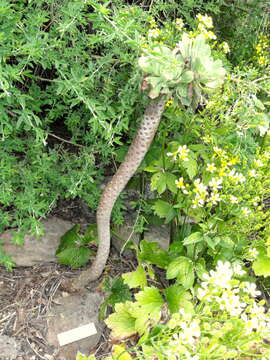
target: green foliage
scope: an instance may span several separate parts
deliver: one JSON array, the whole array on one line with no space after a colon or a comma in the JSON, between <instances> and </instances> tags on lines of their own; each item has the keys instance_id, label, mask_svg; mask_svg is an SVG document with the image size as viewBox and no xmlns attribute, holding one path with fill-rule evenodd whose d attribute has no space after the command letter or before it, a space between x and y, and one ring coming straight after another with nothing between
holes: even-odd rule
<instances>
[{"instance_id":1,"label":"green foliage","mask_svg":"<svg viewBox=\"0 0 270 360\"><path fill-rule=\"evenodd\" d=\"M127 301L127 302L115 305L115 313L111 314L105 322L112 330L112 336L118 338L125 338L137 333L137 332L141 335L147 331L148 325L153 324L151 325L157 324L161 316L161 308L164 302L158 289L154 287L145 287L143 290L135 294L136 302Z\"/></svg>"},{"instance_id":2,"label":"green foliage","mask_svg":"<svg viewBox=\"0 0 270 360\"><path fill-rule=\"evenodd\" d=\"M59 263L68 265L74 268L78 268L86 264L93 253L87 246L88 244L96 239L95 226L89 226L86 231L85 235L83 236L79 233L80 227L79 225L75 225L63 235L60 239L60 243L56 251L56 255Z\"/></svg>"},{"instance_id":3,"label":"green foliage","mask_svg":"<svg viewBox=\"0 0 270 360\"><path fill-rule=\"evenodd\" d=\"M100 305L99 312L99 316L101 319L105 319L108 307L112 307L112 309L115 309L115 305L118 303L125 301L131 300L131 296L129 288L125 282L120 276L119 278L113 279L109 278L105 278L101 286L102 290L105 292L105 298L104 302Z\"/></svg>"},{"instance_id":4,"label":"green foliage","mask_svg":"<svg viewBox=\"0 0 270 360\"><path fill-rule=\"evenodd\" d=\"M146 12L135 6L130 10L123 2L118 7L110 6L94 1L49 1L38 0L33 2L16 1L11 4L7 1L2 1L0 7L0 31L1 41L0 64L0 81L1 85L0 106L1 122L0 126L1 146L0 232L7 228L19 228L23 235L29 231L33 234L41 234L41 229L37 220L43 217L55 207L58 199L81 197L93 211L96 207L100 193L98 186L105 168L114 155L115 147L122 144L121 136L140 113L138 85L140 78L136 63L138 50L138 33L145 33Z\"/></svg>"},{"instance_id":5,"label":"green foliage","mask_svg":"<svg viewBox=\"0 0 270 360\"><path fill-rule=\"evenodd\" d=\"M165 360L169 356L173 357L181 355L182 359L190 359L192 356L199 360L207 358L212 359L239 359L247 355L261 358L269 356L269 349L264 344L263 340L269 333L268 323L270 314L266 314L263 306L264 301L256 302L255 297L261 294L256 288L255 284L248 282L246 273L236 264L218 262L216 269L211 271L210 274L204 273L204 281L194 290L192 295L179 285L173 285L164 290L169 309L163 302L160 294L162 290L152 287L146 288L135 295L135 301L123 303L118 305L115 313L109 316L107 324L112 330L113 337L124 340L137 332L142 336L137 346L133 347L132 352L136 359L146 359L154 357ZM160 320L158 324L152 320L153 311ZM144 316L143 321L138 322L138 316ZM145 307L145 313L141 314L140 307ZM161 309L163 313L163 319L158 315Z\"/></svg>"},{"instance_id":6,"label":"green foliage","mask_svg":"<svg viewBox=\"0 0 270 360\"><path fill-rule=\"evenodd\" d=\"M147 76L145 80L151 87L149 94L150 98L154 99L161 94L165 94L169 97L173 97L175 101L182 105L190 106L195 110L202 98L202 89L205 91L219 87L222 83L225 75L225 70L222 66L221 60L214 60L211 56L211 51L210 47L207 43L203 34L191 39L188 34L184 33L180 42L176 45L175 49L172 50L165 46L161 45L153 47L152 51L147 50L143 56L139 58L139 65Z\"/></svg>"}]
</instances>

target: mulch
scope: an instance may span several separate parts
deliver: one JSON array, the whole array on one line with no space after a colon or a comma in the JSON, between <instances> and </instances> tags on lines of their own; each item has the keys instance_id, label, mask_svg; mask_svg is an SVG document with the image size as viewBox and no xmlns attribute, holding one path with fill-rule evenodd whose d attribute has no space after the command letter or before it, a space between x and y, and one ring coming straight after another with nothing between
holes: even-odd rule
<instances>
[{"instance_id":1,"label":"mulch","mask_svg":"<svg viewBox=\"0 0 270 360\"><path fill-rule=\"evenodd\" d=\"M67 296L66 289L60 286L64 279L76 276L81 270L73 270L64 265L46 262L30 267L16 267L11 271L7 271L4 267L0 265L0 337L4 335L10 337L16 341L20 350L18 356L11 360L57 360L56 351L46 340L47 326L47 314L53 304L57 304L57 299L63 296ZM81 202L76 200L62 201L54 211L52 215L56 215L66 220L71 220L75 223L79 223L83 225L89 224L91 217ZM134 259L119 258L119 254L113 247L110 256L104 276L108 276L115 278L125 272L131 271L135 269ZM111 346L109 337L110 331L106 327L99 343L93 351L97 359L101 359L110 353ZM101 279L96 283L90 284L92 291L101 291L100 287ZM1 357L1 348L0 350L0 360L10 360L5 358Z\"/></svg>"}]
</instances>

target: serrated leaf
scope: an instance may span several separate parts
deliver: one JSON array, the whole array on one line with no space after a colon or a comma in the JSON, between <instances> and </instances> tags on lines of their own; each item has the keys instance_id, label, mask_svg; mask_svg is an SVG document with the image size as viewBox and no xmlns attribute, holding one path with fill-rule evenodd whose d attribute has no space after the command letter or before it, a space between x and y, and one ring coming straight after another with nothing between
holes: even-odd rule
<instances>
[{"instance_id":1,"label":"serrated leaf","mask_svg":"<svg viewBox=\"0 0 270 360\"><path fill-rule=\"evenodd\" d=\"M126 350L124 345L114 345L112 351L113 360L132 360L132 358Z\"/></svg>"},{"instance_id":2,"label":"serrated leaf","mask_svg":"<svg viewBox=\"0 0 270 360\"><path fill-rule=\"evenodd\" d=\"M265 276L270 276L270 257L264 254L260 254L256 257L258 258L253 262L252 267L254 271L257 276L262 276L267 277Z\"/></svg>"},{"instance_id":3,"label":"serrated leaf","mask_svg":"<svg viewBox=\"0 0 270 360\"><path fill-rule=\"evenodd\" d=\"M205 280L203 275L207 273L206 268L206 266L204 258L200 258L200 260L199 258L197 262L196 260L196 263L195 267L196 273L199 279L203 281Z\"/></svg>"},{"instance_id":4,"label":"serrated leaf","mask_svg":"<svg viewBox=\"0 0 270 360\"><path fill-rule=\"evenodd\" d=\"M132 302L128 301L124 303L122 303L116 304L115 308L115 312L108 317L105 321L106 325L111 329L112 329L112 334L111 334L113 338L123 339L135 334L136 332L135 325L136 317L133 316L130 311L132 311L134 305Z\"/></svg>"},{"instance_id":5,"label":"serrated leaf","mask_svg":"<svg viewBox=\"0 0 270 360\"><path fill-rule=\"evenodd\" d=\"M73 247L75 244L80 243L81 239L80 234L79 236L78 232L80 229L80 224L79 226L78 224L74 226L69 230L60 238L60 242L58 247L56 251L56 255L65 249L71 247Z\"/></svg>"},{"instance_id":6,"label":"serrated leaf","mask_svg":"<svg viewBox=\"0 0 270 360\"><path fill-rule=\"evenodd\" d=\"M168 306L171 313L174 313L179 311L179 306L182 300L182 295L187 291L181 286L177 285L173 285L165 289L164 293L167 301L168 302Z\"/></svg>"},{"instance_id":7,"label":"serrated leaf","mask_svg":"<svg viewBox=\"0 0 270 360\"><path fill-rule=\"evenodd\" d=\"M183 244L186 245L194 244L199 242L203 240L203 236L201 232L195 232L193 233L184 239Z\"/></svg>"},{"instance_id":8,"label":"serrated leaf","mask_svg":"<svg viewBox=\"0 0 270 360\"><path fill-rule=\"evenodd\" d=\"M93 252L89 249L85 247L81 246L82 247L67 248L60 252L56 255L60 264L63 264L71 266L73 268L78 268L86 264L88 261L90 257Z\"/></svg>"},{"instance_id":9,"label":"serrated leaf","mask_svg":"<svg viewBox=\"0 0 270 360\"><path fill-rule=\"evenodd\" d=\"M163 172L158 172L154 174L151 179L151 189L152 191L157 190L158 193L161 194L166 190L166 174Z\"/></svg>"},{"instance_id":10,"label":"serrated leaf","mask_svg":"<svg viewBox=\"0 0 270 360\"><path fill-rule=\"evenodd\" d=\"M193 159L190 158L188 161L184 161L183 160L182 165L185 169L190 179L192 180L197 174L198 169L197 168L197 161Z\"/></svg>"},{"instance_id":11,"label":"serrated leaf","mask_svg":"<svg viewBox=\"0 0 270 360\"><path fill-rule=\"evenodd\" d=\"M179 283L186 289L190 288L193 284L194 280L194 274L193 265L192 261L188 258L183 256L180 256L172 261L169 265L167 269L166 276L166 278L170 280L171 279L177 278L177 282Z\"/></svg>"},{"instance_id":12,"label":"serrated leaf","mask_svg":"<svg viewBox=\"0 0 270 360\"><path fill-rule=\"evenodd\" d=\"M174 174L170 173L166 173L166 184L168 188L172 193L176 194L177 192L177 187L175 181L176 183L177 178Z\"/></svg>"},{"instance_id":13,"label":"serrated leaf","mask_svg":"<svg viewBox=\"0 0 270 360\"><path fill-rule=\"evenodd\" d=\"M140 243L140 251L138 255L138 257L139 261L156 265L161 268L164 269L167 267L170 261L170 256L167 252L160 248L160 246L155 242L150 242L143 240Z\"/></svg>"},{"instance_id":14,"label":"serrated leaf","mask_svg":"<svg viewBox=\"0 0 270 360\"><path fill-rule=\"evenodd\" d=\"M130 287L128 288L134 288L139 287L144 288L147 284L147 279L145 271L142 265L139 265L135 271L124 274L122 274L122 278L124 279L124 283Z\"/></svg>"},{"instance_id":15,"label":"serrated leaf","mask_svg":"<svg viewBox=\"0 0 270 360\"><path fill-rule=\"evenodd\" d=\"M215 250L216 246L216 242L210 237L205 235L203 238L204 240L207 244L212 250Z\"/></svg>"},{"instance_id":16,"label":"serrated leaf","mask_svg":"<svg viewBox=\"0 0 270 360\"><path fill-rule=\"evenodd\" d=\"M168 214L168 213L172 208L173 210L173 206L169 203L163 200L159 199L158 200L157 199L152 207L152 210L153 208L155 214L162 218L166 218Z\"/></svg>"},{"instance_id":17,"label":"serrated leaf","mask_svg":"<svg viewBox=\"0 0 270 360\"><path fill-rule=\"evenodd\" d=\"M131 295L129 289L130 288L126 285L121 277L117 277L119 278L114 279L109 289L110 295L105 299L106 305L111 305L113 308L117 303L121 302L124 302L128 300L131 300Z\"/></svg>"},{"instance_id":18,"label":"serrated leaf","mask_svg":"<svg viewBox=\"0 0 270 360\"><path fill-rule=\"evenodd\" d=\"M135 298L138 302L138 305L141 306L143 311L149 314L151 314L159 312L161 307L164 303L163 299L158 289L154 287L145 287L144 290L140 291L139 293L135 294Z\"/></svg>"}]
</instances>

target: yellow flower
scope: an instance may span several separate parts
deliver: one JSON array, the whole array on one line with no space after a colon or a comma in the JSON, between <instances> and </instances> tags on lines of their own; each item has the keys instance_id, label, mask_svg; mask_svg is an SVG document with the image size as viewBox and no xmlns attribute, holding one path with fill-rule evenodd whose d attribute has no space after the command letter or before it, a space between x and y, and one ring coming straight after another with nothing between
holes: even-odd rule
<instances>
[{"instance_id":1,"label":"yellow flower","mask_svg":"<svg viewBox=\"0 0 270 360\"><path fill-rule=\"evenodd\" d=\"M208 163L207 166L206 171L210 171L208 172L212 173L217 169L214 163Z\"/></svg>"},{"instance_id":2,"label":"yellow flower","mask_svg":"<svg viewBox=\"0 0 270 360\"><path fill-rule=\"evenodd\" d=\"M188 191L186 189L186 185L184 183L183 177L179 178L179 179L175 181L175 183L177 187L177 188L181 189L184 194L188 194Z\"/></svg>"},{"instance_id":3,"label":"yellow flower","mask_svg":"<svg viewBox=\"0 0 270 360\"><path fill-rule=\"evenodd\" d=\"M226 175L226 167L225 169L224 167L220 169L219 172L219 176L222 177Z\"/></svg>"},{"instance_id":4,"label":"yellow flower","mask_svg":"<svg viewBox=\"0 0 270 360\"><path fill-rule=\"evenodd\" d=\"M216 39L217 38L215 34L211 31L210 31L203 33L203 36L207 39Z\"/></svg>"},{"instance_id":5,"label":"yellow flower","mask_svg":"<svg viewBox=\"0 0 270 360\"><path fill-rule=\"evenodd\" d=\"M158 38L160 35L160 30L155 28L154 29L150 29L148 32L148 37L151 38Z\"/></svg>"},{"instance_id":6,"label":"yellow flower","mask_svg":"<svg viewBox=\"0 0 270 360\"><path fill-rule=\"evenodd\" d=\"M230 50L229 46L227 42L223 42L222 47L225 54L229 53L230 51Z\"/></svg>"},{"instance_id":7,"label":"yellow flower","mask_svg":"<svg viewBox=\"0 0 270 360\"><path fill-rule=\"evenodd\" d=\"M258 59L258 63L261 65L266 65L267 64L267 60L265 56L260 56Z\"/></svg>"},{"instance_id":8,"label":"yellow flower","mask_svg":"<svg viewBox=\"0 0 270 360\"><path fill-rule=\"evenodd\" d=\"M237 204L239 202L237 197L236 197L232 195L230 195L229 198L231 203L233 204Z\"/></svg>"},{"instance_id":9,"label":"yellow flower","mask_svg":"<svg viewBox=\"0 0 270 360\"><path fill-rule=\"evenodd\" d=\"M207 135L202 138L205 143L210 143L212 140L211 136Z\"/></svg>"},{"instance_id":10,"label":"yellow flower","mask_svg":"<svg viewBox=\"0 0 270 360\"><path fill-rule=\"evenodd\" d=\"M170 107L173 103L173 101L174 100L170 99L166 102L166 107Z\"/></svg>"},{"instance_id":11,"label":"yellow flower","mask_svg":"<svg viewBox=\"0 0 270 360\"><path fill-rule=\"evenodd\" d=\"M188 161L188 152L190 151L187 147L186 145L182 145L184 146L179 146L178 150L177 151L179 155L179 158L184 161Z\"/></svg>"},{"instance_id":12,"label":"yellow flower","mask_svg":"<svg viewBox=\"0 0 270 360\"><path fill-rule=\"evenodd\" d=\"M177 29L180 30L184 27L184 23L182 19L181 18L177 18L175 22L176 26Z\"/></svg>"},{"instance_id":13,"label":"yellow flower","mask_svg":"<svg viewBox=\"0 0 270 360\"><path fill-rule=\"evenodd\" d=\"M213 26L213 22L211 17L207 15L203 15L199 14L196 16L198 20L202 23L208 28L212 28Z\"/></svg>"}]
</instances>

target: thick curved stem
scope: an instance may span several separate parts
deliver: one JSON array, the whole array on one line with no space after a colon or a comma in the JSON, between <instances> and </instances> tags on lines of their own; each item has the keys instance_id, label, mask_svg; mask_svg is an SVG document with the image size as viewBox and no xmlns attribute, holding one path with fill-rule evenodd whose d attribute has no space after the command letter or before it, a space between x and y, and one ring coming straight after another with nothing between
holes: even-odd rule
<instances>
[{"instance_id":1,"label":"thick curved stem","mask_svg":"<svg viewBox=\"0 0 270 360\"><path fill-rule=\"evenodd\" d=\"M99 244L96 257L92 265L89 269L82 271L79 277L75 281L74 285L77 289L81 289L90 281L96 280L102 273L108 259L110 248L110 220L112 209L116 200L130 179L134 174L138 168L150 146L158 127L165 105L165 100L163 97L149 104L145 111L143 118L136 136L133 141L124 160L111 180L107 185L103 191L97 211L97 223Z\"/></svg>"}]
</instances>

